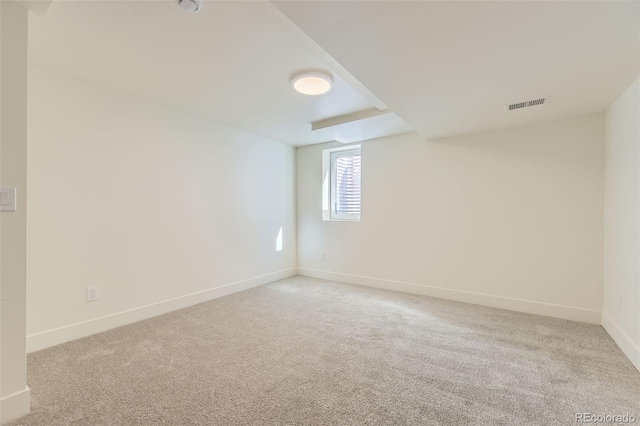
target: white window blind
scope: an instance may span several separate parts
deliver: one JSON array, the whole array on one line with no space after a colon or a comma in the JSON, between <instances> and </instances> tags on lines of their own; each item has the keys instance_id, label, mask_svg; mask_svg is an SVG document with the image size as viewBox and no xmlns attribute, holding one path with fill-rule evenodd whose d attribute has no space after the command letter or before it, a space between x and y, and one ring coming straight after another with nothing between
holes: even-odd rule
<instances>
[{"instance_id":1,"label":"white window blind","mask_svg":"<svg viewBox=\"0 0 640 426\"><path fill-rule=\"evenodd\" d=\"M361 210L361 155L338 156L335 163L336 171L336 185L335 212L338 214L360 214Z\"/></svg>"},{"instance_id":2,"label":"white window blind","mask_svg":"<svg viewBox=\"0 0 640 426\"><path fill-rule=\"evenodd\" d=\"M361 212L361 152L359 147L351 149L345 149L331 152L331 219L359 220Z\"/></svg>"}]
</instances>

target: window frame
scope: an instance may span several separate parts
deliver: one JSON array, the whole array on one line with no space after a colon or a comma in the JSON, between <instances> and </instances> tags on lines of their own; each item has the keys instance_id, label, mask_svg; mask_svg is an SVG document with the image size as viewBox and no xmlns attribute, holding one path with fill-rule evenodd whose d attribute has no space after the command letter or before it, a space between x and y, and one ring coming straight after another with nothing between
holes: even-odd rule
<instances>
[{"instance_id":1,"label":"window frame","mask_svg":"<svg viewBox=\"0 0 640 426\"><path fill-rule=\"evenodd\" d=\"M323 155L323 172L322 177L323 207L322 212L324 221L361 221L361 213L354 213L340 214L336 213L337 179L337 173L336 160L341 157L358 155L362 156L361 145L348 145L340 147L324 149L322 153ZM360 178L361 193L362 198L362 174Z\"/></svg>"}]
</instances>

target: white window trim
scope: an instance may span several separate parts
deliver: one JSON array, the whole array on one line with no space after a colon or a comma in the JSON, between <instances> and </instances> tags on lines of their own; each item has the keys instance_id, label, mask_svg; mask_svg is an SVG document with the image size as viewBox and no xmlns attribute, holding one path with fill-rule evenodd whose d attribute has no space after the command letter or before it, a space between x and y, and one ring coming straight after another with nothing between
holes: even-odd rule
<instances>
[{"instance_id":1,"label":"white window trim","mask_svg":"<svg viewBox=\"0 0 640 426\"><path fill-rule=\"evenodd\" d=\"M322 155L322 221L361 221L361 214L335 214L335 192L336 188L334 183L336 179L335 173L335 169L332 165L336 158L343 156L356 155L361 154L361 145L349 145L341 147L324 149Z\"/></svg>"}]
</instances>

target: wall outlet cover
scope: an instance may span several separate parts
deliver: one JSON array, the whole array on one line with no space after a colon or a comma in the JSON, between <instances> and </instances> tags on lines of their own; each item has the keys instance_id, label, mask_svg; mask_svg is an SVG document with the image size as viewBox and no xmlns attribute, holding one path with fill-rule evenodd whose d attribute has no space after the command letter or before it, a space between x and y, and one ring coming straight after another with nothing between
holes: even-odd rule
<instances>
[{"instance_id":1,"label":"wall outlet cover","mask_svg":"<svg viewBox=\"0 0 640 426\"><path fill-rule=\"evenodd\" d=\"M86 290L86 301L89 302L95 301L99 299L99 290L98 286L93 286L91 287L87 287Z\"/></svg>"}]
</instances>

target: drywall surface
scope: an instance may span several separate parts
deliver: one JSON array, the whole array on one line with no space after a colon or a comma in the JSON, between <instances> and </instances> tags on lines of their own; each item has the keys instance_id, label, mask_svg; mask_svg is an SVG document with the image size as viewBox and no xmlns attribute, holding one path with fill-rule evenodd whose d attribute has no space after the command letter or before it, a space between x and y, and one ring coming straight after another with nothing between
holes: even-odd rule
<instances>
[{"instance_id":1,"label":"drywall surface","mask_svg":"<svg viewBox=\"0 0 640 426\"><path fill-rule=\"evenodd\" d=\"M33 350L173 309L296 273L295 208L295 148L208 121L156 104L31 66L29 70L29 178L27 333ZM99 286L99 301L85 302L85 288ZM277 238L282 228L282 251L277 251Z\"/></svg>"},{"instance_id":2,"label":"drywall surface","mask_svg":"<svg viewBox=\"0 0 640 426\"><path fill-rule=\"evenodd\" d=\"M0 186L17 188L17 205L15 211L4 211L0 213L0 394L0 424L30 412L30 394L26 382L25 322L26 314L26 244L27 210L26 196L27 178L27 37L28 11L15 3L3 1L0 5L0 145Z\"/></svg>"},{"instance_id":3,"label":"drywall surface","mask_svg":"<svg viewBox=\"0 0 640 426\"><path fill-rule=\"evenodd\" d=\"M638 79L613 103L606 113L605 174L605 225L603 325L640 370L640 128L640 79Z\"/></svg>"},{"instance_id":4,"label":"drywall surface","mask_svg":"<svg viewBox=\"0 0 640 426\"><path fill-rule=\"evenodd\" d=\"M321 152L336 143L297 148L298 264L301 274L412 292L584 321L599 323L602 305L603 223L603 164L604 116L597 114L569 120L426 142L414 133L362 142L362 222L323 222L321 212ZM326 253L326 261L321 261L321 253Z\"/></svg>"}]
</instances>

